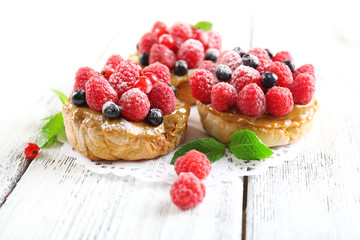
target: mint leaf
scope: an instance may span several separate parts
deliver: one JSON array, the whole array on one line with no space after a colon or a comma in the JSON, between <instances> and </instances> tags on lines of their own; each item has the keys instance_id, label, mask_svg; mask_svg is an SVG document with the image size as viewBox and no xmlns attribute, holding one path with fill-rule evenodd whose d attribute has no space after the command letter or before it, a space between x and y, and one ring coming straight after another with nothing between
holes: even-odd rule
<instances>
[{"instance_id":1,"label":"mint leaf","mask_svg":"<svg viewBox=\"0 0 360 240\"><path fill-rule=\"evenodd\" d=\"M205 21L202 21L198 22L198 23L194 25L194 27L200 29L204 31L208 31L212 29L212 23L210 22Z\"/></svg>"},{"instance_id":2,"label":"mint leaf","mask_svg":"<svg viewBox=\"0 0 360 240\"><path fill-rule=\"evenodd\" d=\"M36 142L40 148L44 148L52 144L52 143L57 141L57 136L63 132L65 130L63 120L62 112L60 112L56 114L49 117L49 121L44 125L41 131L36 140Z\"/></svg>"},{"instance_id":3,"label":"mint leaf","mask_svg":"<svg viewBox=\"0 0 360 240\"><path fill-rule=\"evenodd\" d=\"M57 90L53 89L51 89L60 99L63 104L65 104L67 102L68 98L65 94Z\"/></svg>"},{"instance_id":4,"label":"mint leaf","mask_svg":"<svg viewBox=\"0 0 360 240\"><path fill-rule=\"evenodd\" d=\"M212 138L203 138L205 139L200 139L189 142L185 144L176 151L171 161L171 164L174 164L177 158L182 156L187 152L191 150L196 150L201 152L205 154L211 163L212 163L220 159L225 153L226 146Z\"/></svg>"},{"instance_id":5,"label":"mint leaf","mask_svg":"<svg viewBox=\"0 0 360 240\"><path fill-rule=\"evenodd\" d=\"M261 141L255 134L255 133L249 130L241 130L234 133L230 138L229 145L229 149L237 158L245 160L259 160L269 158L274 152L264 144Z\"/></svg>"}]
</instances>

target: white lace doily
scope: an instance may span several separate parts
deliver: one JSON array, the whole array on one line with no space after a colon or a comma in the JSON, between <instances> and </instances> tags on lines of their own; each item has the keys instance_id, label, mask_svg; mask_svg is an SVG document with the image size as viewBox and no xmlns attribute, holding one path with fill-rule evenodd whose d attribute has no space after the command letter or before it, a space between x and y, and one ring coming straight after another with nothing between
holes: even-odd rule
<instances>
[{"instance_id":1,"label":"white lace doily","mask_svg":"<svg viewBox=\"0 0 360 240\"><path fill-rule=\"evenodd\" d=\"M61 152L70 157L76 158L76 163L85 166L85 168L93 172L101 174L111 173L118 176L133 176L141 180L148 182L163 182L172 183L178 178L174 168L170 163L176 149L168 154L151 160L135 161L93 161L83 156L79 153L65 140ZM237 159L232 153L227 150L224 156L219 160L212 164L212 169L209 176L203 181L207 185L214 185L223 182L227 182L242 176L257 175L261 174L266 171L269 167L279 166L285 161L293 160L299 152L301 148L303 140L286 146L272 148L274 153L269 159L258 161L247 161ZM202 128L196 107L192 107L189 119L187 132L184 143L197 139L209 137Z\"/></svg>"}]
</instances>

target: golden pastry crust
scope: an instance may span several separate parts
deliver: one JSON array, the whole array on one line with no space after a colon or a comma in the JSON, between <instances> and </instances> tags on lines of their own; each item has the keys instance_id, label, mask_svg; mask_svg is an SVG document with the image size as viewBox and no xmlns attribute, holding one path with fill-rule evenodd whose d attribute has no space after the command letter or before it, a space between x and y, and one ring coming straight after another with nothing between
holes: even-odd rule
<instances>
[{"instance_id":1,"label":"golden pastry crust","mask_svg":"<svg viewBox=\"0 0 360 240\"><path fill-rule=\"evenodd\" d=\"M220 112L214 109L210 104L206 105L198 101L197 106L203 128L212 136L224 143L228 142L231 135L238 130L248 129L254 132L261 140L264 144L270 147L286 145L295 141L296 141L306 134L312 127L314 116L318 108L318 103L315 96L310 103L306 105L295 105L292 111L284 117L276 117L266 113L256 117L250 117L243 114L235 107L225 112Z\"/></svg>"},{"instance_id":2,"label":"golden pastry crust","mask_svg":"<svg viewBox=\"0 0 360 240\"><path fill-rule=\"evenodd\" d=\"M187 122L190 112L190 108L183 102L177 100L176 110L171 114L165 116L162 124L156 127L150 125L145 122L136 122L128 121L123 118L112 120L105 118L102 114L88 107L77 107L69 101L63 107L63 115L67 139L77 151L86 157L95 160L132 160L151 159L166 154L171 151L181 143L184 138L187 126Z\"/></svg>"},{"instance_id":3,"label":"golden pastry crust","mask_svg":"<svg viewBox=\"0 0 360 240\"><path fill-rule=\"evenodd\" d=\"M189 74L191 73L191 69L189 72L190 73L183 76L179 76L173 73L175 72L171 71L171 84L175 87L177 88L177 95L176 97L191 106L196 104L196 99L192 96L189 81ZM132 54L128 57L128 59L137 63L141 63L139 61L139 55L137 52Z\"/></svg>"}]
</instances>

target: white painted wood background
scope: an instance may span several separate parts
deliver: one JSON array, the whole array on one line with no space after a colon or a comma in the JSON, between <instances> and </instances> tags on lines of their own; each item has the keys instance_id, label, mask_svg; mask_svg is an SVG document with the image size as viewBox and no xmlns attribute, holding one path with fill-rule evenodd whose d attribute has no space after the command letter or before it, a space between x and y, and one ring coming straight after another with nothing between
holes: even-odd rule
<instances>
[{"instance_id":1,"label":"white painted wood background","mask_svg":"<svg viewBox=\"0 0 360 240\"><path fill-rule=\"evenodd\" d=\"M0 239L360 239L360 115L356 108L358 103L359 79L360 34L358 28L360 22L354 2L308 1L293 3L286 1L257 1L253 2L217 1L183 1L175 3L153 1L126 3L106 1L97 3L88 1L52 3L45 1L23 1L19 3L7 2L1 9L0 67L1 73L0 104L2 112L0 122ZM169 196L170 185L159 183L145 183L131 177L120 177L92 173L75 164L74 160L59 154L59 145L45 150L33 162L27 163L22 153L24 144L34 140L42 125L39 119L59 110L60 104L48 88L54 88L70 93L74 75L78 67L86 65L99 69L110 54L119 53L125 57L134 51L136 43L142 34L158 19L170 24L178 20L194 23L200 20L210 20L223 36L225 48L258 46L271 48L275 51L290 50L298 66L310 62L317 67L317 94L320 104L316 123L309 137L303 152L293 161L272 169L260 176L254 176L207 188L207 194L203 203L193 210L180 212L171 202Z\"/></svg>"}]
</instances>

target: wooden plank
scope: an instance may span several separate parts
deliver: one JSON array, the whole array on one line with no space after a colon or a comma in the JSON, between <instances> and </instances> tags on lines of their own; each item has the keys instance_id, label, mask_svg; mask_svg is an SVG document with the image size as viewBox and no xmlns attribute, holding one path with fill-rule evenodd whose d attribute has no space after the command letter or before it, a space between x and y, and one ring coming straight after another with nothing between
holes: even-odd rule
<instances>
[{"instance_id":1,"label":"wooden plank","mask_svg":"<svg viewBox=\"0 0 360 240\"><path fill-rule=\"evenodd\" d=\"M42 157L32 162L19 183L0 210L0 239L21 239L25 238L38 239L86 239L90 238L111 239L182 239L186 238L197 239L204 236L208 239L217 239L221 236L225 236L229 239L238 239L241 233L242 209L242 179L229 183L225 183L212 187L207 187L207 194L203 203L192 211L181 211L172 204L169 195L170 185L163 183L147 183L139 181L131 177L117 177L113 175L98 175L85 170L82 166L76 165L73 159L59 155L55 148L43 151Z\"/></svg>"},{"instance_id":2,"label":"wooden plank","mask_svg":"<svg viewBox=\"0 0 360 240\"><path fill-rule=\"evenodd\" d=\"M305 146L297 158L278 167L272 168L264 175L249 177L246 217L246 239L360 239L360 188L356 185L360 180L360 136L359 115L358 111L354 111L354 104L357 100L358 90L351 86L358 86L354 77L357 73L357 69L355 57L360 53L359 48L339 44L337 40L333 38L333 32L315 26L307 25L310 29L299 28L295 13L295 20L284 24L282 29L268 29L277 19L273 21L266 21L260 16L255 25L254 46L264 46L272 48L276 51L290 50L298 66L308 62L315 64L317 75L317 96L320 103L320 107L314 127L306 140ZM337 59L347 59L346 63L342 62L336 62L325 53L330 49L338 53ZM310 15L304 21L309 22L314 21L314 16ZM316 34L316 38L307 38L312 34ZM267 38L269 31L273 31L271 37Z\"/></svg>"}]
</instances>

